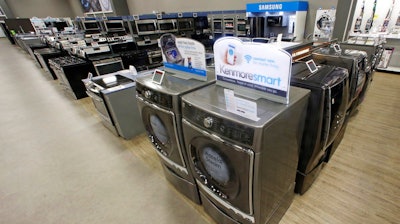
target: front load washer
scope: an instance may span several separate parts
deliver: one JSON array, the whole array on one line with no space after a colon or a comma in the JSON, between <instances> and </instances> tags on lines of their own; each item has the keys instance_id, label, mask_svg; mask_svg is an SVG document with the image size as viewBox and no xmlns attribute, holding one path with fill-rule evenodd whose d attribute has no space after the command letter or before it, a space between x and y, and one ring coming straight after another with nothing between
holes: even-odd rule
<instances>
[{"instance_id":1,"label":"front load washer","mask_svg":"<svg viewBox=\"0 0 400 224\"><path fill-rule=\"evenodd\" d=\"M218 85L213 84L182 96L183 129L185 146L189 160L190 167L198 185L202 203L206 212L218 223L278 223L290 205L294 196L294 188L299 149L308 99L309 90L290 86L290 99L288 104L283 104L260 98L256 100L249 99L253 97L239 96L240 98L256 103L258 120L251 119L228 112L224 95L225 88Z\"/></svg>"},{"instance_id":2,"label":"front load washer","mask_svg":"<svg viewBox=\"0 0 400 224\"><path fill-rule=\"evenodd\" d=\"M143 123L150 139L153 144L160 159L167 180L181 193L196 203L200 204L200 200L197 186L192 175L187 166L187 157L183 148L181 116L181 96L184 94L215 82L215 77L213 72L209 72L208 81L202 81L195 79L182 79L167 71L162 84L157 84L152 81L152 74L137 77L136 92L137 101L141 115Z\"/></svg>"},{"instance_id":3,"label":"front load washer","mask_svg":"<svg viewBox=\"0 0 400 224\"><path fill-rule=\"evenodd\" d=\"M298 62L292 65L291 85L311 90L310 99L308 105L306 120L306 124L304 129L301 148L300 152L297 172L295 192L302 194L307 191L319 174L324 164L329 153L328 148L336 138L345 121L347 108L348 96L348 69L325 65L320 65L315 73L310 72L305 63Z\"/></svg>"}]
</instances>

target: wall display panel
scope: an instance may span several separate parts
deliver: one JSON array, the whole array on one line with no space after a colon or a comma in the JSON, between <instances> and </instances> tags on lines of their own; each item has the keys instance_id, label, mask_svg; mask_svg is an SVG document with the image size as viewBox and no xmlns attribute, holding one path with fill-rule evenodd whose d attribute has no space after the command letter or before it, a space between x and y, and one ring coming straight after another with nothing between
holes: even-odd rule
<instances>
[{"instance_id":1,"label":"wall display panel","mask_svg":"<svg viewBox=\"0 0 400 224\"><path fill-rule=\"evenodd\" d=\"M357 3L351 28L350 33L360 34L361 33L390 33L396 25L396 21L400 13L400 1L398 0L376 1L378 0L358 0Z\"/></svg>"},{"instance_id":2,"label":"wall display panel","mask_svg":"<svg viewBox=\"0 0 400 224\"><path fill-rule=\"evenodd\" d=\"M83 8L85 13L102 12L112 12L112 4L111 0L79 0Z\"/></svg>"}]
</instances>

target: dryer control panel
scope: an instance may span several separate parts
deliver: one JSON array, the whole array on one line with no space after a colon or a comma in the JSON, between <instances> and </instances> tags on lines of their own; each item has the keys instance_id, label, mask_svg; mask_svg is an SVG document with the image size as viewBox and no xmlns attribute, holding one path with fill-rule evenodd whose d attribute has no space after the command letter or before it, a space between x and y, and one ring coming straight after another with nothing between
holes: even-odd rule
<instances>
[{"instance_id":1,"label":"dryer control panel","mask_svg":"<svg viewBox=\"0 0 400 224\"><path fill-rule=\"evenodd\" d=\"M223 118L219 117L207 112L193 106L184 102L183 110L182 112L184 117L191 122L196 125L217 134L217 135L251 146L253 145L254 129L244 125L236 123Z\"/></svg>"},{"instance_id":2,"label":"dryer control panel","mask_svg":"<svg viewBox=\"0 0 400 224\"><path fill-rule=\"evenodd\" d=\"M139 96L147 100L164 108L166 108L171 109L173 106L172 100L172 96L167 94L162 93L146 87L140 84L141 83L136 83L136 89L138 96Z\"/></svg>"}]
</instances>

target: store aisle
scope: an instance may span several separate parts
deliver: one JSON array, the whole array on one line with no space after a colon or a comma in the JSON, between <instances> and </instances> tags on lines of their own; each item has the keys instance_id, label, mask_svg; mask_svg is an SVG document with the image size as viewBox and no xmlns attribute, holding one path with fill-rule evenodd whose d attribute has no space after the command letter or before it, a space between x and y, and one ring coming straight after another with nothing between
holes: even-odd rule
<instances>
[{"instance_id":1,"label":"store aisle","mask_svg":"<svg viewBox=\"0 0 400 224\"><path fill-rule=\"evenodd\" d=\"M165 179L155 153L145 134L129 141L114 136L100 122L89 99L73 100L63 93L56 82L35 65L30 57L17 47L10 44L7 39L0 37L0 223L48 224L53 223L102 223L106 224L113 223L201 224L214 223L203 211L201 207L193 204L173 189ZM323 170L311 188L302 196L296 195L293 203L281 221L281 224L337 224L350 223L355 224L400 223L400 138L400 75L377 72L366 98L358 112L350 121L344 139L331 160Z\"/></svg>"},{"instance_id":2,"label":"store aisle","mask_svg":"<svg viewBox=\"0 0 400 224\"><path fill-rule=\"evenodd\" d=\"M86 99L79 101L73 100L62 92L56 81L50 80L43 70L38 68L30 57L17 47L10 44L5 38L0 38L0 195L0 223L146 223L206 223L196 206L185 200L174 189L169 186L160 172L132 152L133 148L126 141L112 135L88 109L92 105L81 106L91 102Z\"/></svg>"}]
</instances>

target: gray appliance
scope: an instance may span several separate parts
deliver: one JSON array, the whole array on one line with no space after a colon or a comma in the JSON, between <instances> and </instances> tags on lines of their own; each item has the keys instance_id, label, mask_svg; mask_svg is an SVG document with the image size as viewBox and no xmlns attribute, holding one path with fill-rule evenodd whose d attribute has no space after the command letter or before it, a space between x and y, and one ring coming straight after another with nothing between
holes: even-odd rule
<instances>
[{"instance_id":1,"label":"gray appliance","mask_svg":"<svg viewBox=\"0 0 400 224\"><path fill-rule=\"evenodd\" d=\"M257 111L258 121L250 119L228 112L226 106L223 87L216 85L211 85L187 94L182 97L182 105L184 142L189 160L189 165L198 185L202 203L206 212L218 223L278 223L290 205L293 199L298 158L308 99L309 90L290 86L290 99L288 104L282 104L261 98L254 100L249 97L243 96L239 97L257 104Z\"/></svg>"},{"instance_id":2,"label":"gray appliance","mask_svg":"<svg viewBox=\"0 0 400 224\"><path fill-rule=\"evenodd\" d=\"M139 134L144 133L144 128L142 123L135 96L136 88L135 76L134 76L126 70L117 72L94 77L89 76L87 79L83 80L87 90L87 95L90 96L97 111L105 127L106 127L117 136L121 136L125 139L130 139Z\"/></svg>"},{"instance_id":3,"label":"gray appliance","mask_svg":"<svg viewBox=\"0 0 400 224\"><path fill-rule=\"evenodd\" d=\"M194 79L183 79L178 77L171 73L166 72L163 82L161 84L157 84L152 81L152 75L141 76L137 78L137 101L142 118L143 123L150 139L154 146L162 165L166 179L180 192L194 202L200 204L198 189L196 184L187 164L188 159L183 146L181 116L181 95L216 82L214 76L208 75L208 81L201 81Z\"/></svg>"}]
</instances>

